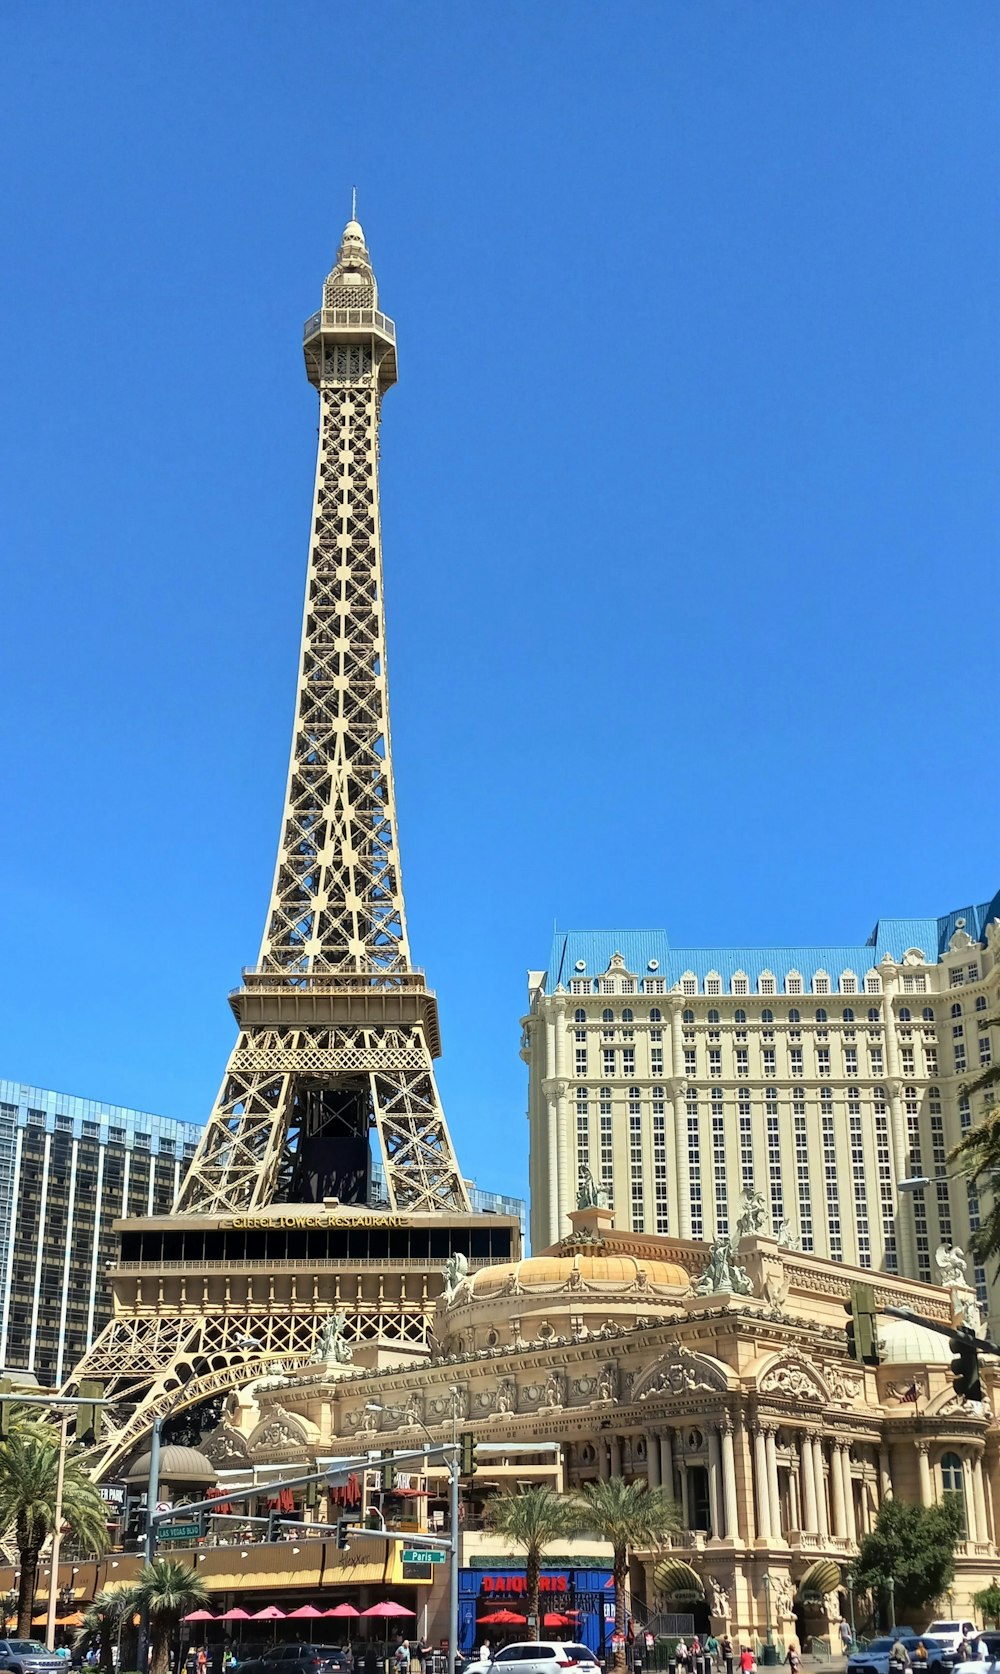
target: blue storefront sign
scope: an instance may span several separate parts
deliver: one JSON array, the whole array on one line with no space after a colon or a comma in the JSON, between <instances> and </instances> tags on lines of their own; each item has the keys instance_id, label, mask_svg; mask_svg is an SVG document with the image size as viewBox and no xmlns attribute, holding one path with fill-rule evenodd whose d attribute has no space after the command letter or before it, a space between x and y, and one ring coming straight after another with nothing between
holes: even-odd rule
<instances>
[{"instance_id":1,"label":"blue storefront sign","mask_svg":"<svg viewBox=\"0 0 1000 1674\"><path fill-rule=\"evenodd\" d=\"M602 1655L610 1644L614 1610L614 1588L610 1569L591 1568L544 1569L541 1574L539 1607L542 1618L538 1629L540 1638L571 1639ZM526 1636L526 1578L524 1569L462 1569L459 1574L459 1647L466 1656L487 1638L493 1646ZM483 1623L483 1618L505 1610L523 1619L524 1629L513 1623L506 1626ZM546 1615L566 1618L565 1622L545 1624Z\"/></svg>"}]
</instances>

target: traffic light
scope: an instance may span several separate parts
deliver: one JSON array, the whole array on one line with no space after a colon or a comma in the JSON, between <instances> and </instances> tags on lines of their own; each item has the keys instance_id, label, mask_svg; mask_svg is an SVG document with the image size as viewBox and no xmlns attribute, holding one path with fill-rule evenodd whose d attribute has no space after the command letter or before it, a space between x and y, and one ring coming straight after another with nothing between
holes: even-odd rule
<instances>
[{"instance_id":1,"label":"traffic light","mask_svg":"<svg viewBox=\"0 0 1000 1674\"><path fill-rule=\"evenodd\" d=\"M340 1550L347 1550L349 1546L350 1523L345 1519L339 1519L337 1526L337 1545Z\"/></svg>"},{"instance_id":2,"label":"traffic light","mask_svg":"<svg viewBox=\"0 0 1000 1674\"><path fill-rule=\"evenodd\" d=\"M12 1380L8 1377L2 1377L0 1381L0 1444L8 1439L10 1420L10 1415L12 1403L3 1397L9 1396L13 1388Z\"/></svg>"},{"instance_id":3,"label":"traffic light","mask_svg":"<svg viewBox=\"0 0 1000 1674\"><path fill-rule=\"evenodd\" d=\"M305 1504L307 1509L311 1511L316 1510L318 1503L318 1483L315 1481L310 1481L306 1487Z\"/></svg>"},{"instance_id":4,"label":"traffic light","mask_svg":"<svg viewBox=\"0 0 1000 1674\"><path fill-rule=\"evenodd\" d=\"M396 1485L397 1470L391 1454L383 1452L381 1456L382 1461L381 1468L381 1484L383 1492L392 1492Z\"/></svg>"},{"instance_id":5,"label":"traffic light","mask_svg":"<svg viewBox=\"0 0 1000 1674\"><path fill-rule=\"evenodd\" d=\"M101 1404L104 1394L104 1382L92 1379L81 1379L79 1386L79 1393L81 1398L94 1404L81 1405L77 1409L76 1432L76 1440L85 1445L93 1445L100 1439L103 1409Z\"/></svg>"},{"instance_id":6,"label":"traffic light","mask_svg":"<svg viewBox=\"0 0 1000 1674\"><path fill-rule=\"evenodd\" d=\"M470 1476L475 1473L477 1466L477 1443L473 1434L465 1431L460 1437L460 1474Z\"/></svg>"},{"instance_id":7,"label":"traffic light","mask_svg":"<svg viewBox=\"0 0 1000 1674\"><path fill-rule=\"evenodd\" d=\"M873 1286L865 1284L852 1287L849 1301L844 1304L849 1320L845 1330L848 1355L860 1364L877 1365L879 1360L875 1318L876 1314Z\"/></svg>"},{"instance_id":8,"label":"traffic light","mask_svg":"<svg viewBox=\"0 0 1000 1674\"><path fill-rule=\"evenodd\" d=\"M949 1346L953 1355L951 1369L954 1391L965 1402L982 1402L979 1361L979 1341L969 1327L959 1327L949 1339Z\"/></svg>"},{"instance_id":9,"label":"traffic light","mask_svg":"<svg viewBox=\"0 0 1000 1674\"><path fill-rule=\"evenodd\" d=\"M276 1510L270 1510L268 1514L267 1542L275 1542L278 1538L278 1531L279 1515Z\"/></svg>"}]
</instances>

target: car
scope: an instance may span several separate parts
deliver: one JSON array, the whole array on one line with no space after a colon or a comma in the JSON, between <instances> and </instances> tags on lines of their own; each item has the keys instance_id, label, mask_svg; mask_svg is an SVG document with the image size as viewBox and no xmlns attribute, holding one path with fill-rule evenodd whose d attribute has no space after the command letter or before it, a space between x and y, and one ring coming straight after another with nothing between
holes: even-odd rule
<instances>
[{"instance_id":1,"label":"car","mask_svg":"<svg viewBox=\"0 0 1000 1674\"><path fill-rule=\"evenodd\" d=\"M240 1674L348 1674L350 1666L348 1658L342 1648L293 1642L273 1646L259 1657L241 1662L239 1666Z\"/></svg>"},{"instance_id":2,"label":"car","mask_svg":"<svg viewBox=\"0 0 1000 1674\"><path fill-rule=\"evenodd\" d=\"M975 1655L966 1661L960 1661L956 1658L955 1667L961 1670L961 1674L1000 1674L1000 1632L986 1631L969 1635L970 1642L976 1652L981 1644L985 1646L986 1656Z\"/></svg>"},{"instance_id":3,"label":"car","mask_svg":"<svg viewBox=\"0 0 1000 1674\"><path fill-rule=\"evenodd\" d=\"M847 1662L848 1674L888 1674L889 1657L892 1647L900 1640L906 1648L913 1662L916 1645L922 1640L928 1653L926 1664L921 1663L921 1669L926 1668L927 1674L951 1674L954 1662L953 1654L945 1643L928 1633L918 1633L910 1627L900 1627L892 1634L873 1640L864 1648L851 1653ZM963 1674L971 1665L964 1664Z\"/></svg>"},{"instance_id":4,"label":"car","mask_svg":"<svg viewBox=\"0 0 1000 1674\"><path fill-rule=\"evenodd\" d=\"M576 1669L582 1674L600 1674L597 1658L589 1648L579 1643L552 1641L528 1641L508 1644L499 1649L492 1658L492 1667L500 1669L510 1668L511 1674L554 1674L557 1669Z\"/></svg>"},{"instance_id":5,"label":"car","mask_svg":"<svg viewBox=\"0 0 1000 1674\"><path fill-rule=\"evenodd\" d=\"M0 1670L11 1671L11 1674L54 1674L64 1668L65 1659L58 1656L40 1641L28 1639L0 1639Z\"/></svg>"},{"instance_id":6,"label":"car","mask_svg":"<svg viewBox=\"0 0 1000 1674\"><path fill-rule=\"evenodd\" d=\"M979 1637L979 1631L970 1619L951 1619L934 1620L927 1628L926 1633L943 1642L952 1653L956 1651L961 1640L966 1636L974 1645Z\"/></svg>"}]
</instances>

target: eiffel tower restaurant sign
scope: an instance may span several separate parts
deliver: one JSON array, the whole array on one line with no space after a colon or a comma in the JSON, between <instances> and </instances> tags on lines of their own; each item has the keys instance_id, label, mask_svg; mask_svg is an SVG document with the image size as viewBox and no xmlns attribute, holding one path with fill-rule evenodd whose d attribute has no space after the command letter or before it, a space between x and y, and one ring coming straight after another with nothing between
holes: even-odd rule
<instances>
[{"instance_id":1,"label":"eiffel tower restaurant sign","mask_svg":"<svg viewBox=\"0 0 1000 1674\"><path fill-rule=\"evenodd\" d=\"M382 401L397 379L396 326L383 311L362 227L353 218L347 225L318 309L303 328L305 367L319 400L319 435L293 731L274 875L257 962L229 998L238 1030L215 1103L170 1215L121 1222L119 1258L111 1273L114 1315L66 1386L94 1377L106 1385L106 1443L94 1475L105 1475L145 1440L154 1417L194 1406L263 1376L279 1362L283 1371L315 1363L335 1317L344 1360L374 1366L380 1353L425 1357L446 1263L455 1271L521 1256L516 1217L473 1213L437 1089L433 1062L442 1052L436 996L411 961L400 867L389 711L378 461Z\"/></svg>"}]
</instances>

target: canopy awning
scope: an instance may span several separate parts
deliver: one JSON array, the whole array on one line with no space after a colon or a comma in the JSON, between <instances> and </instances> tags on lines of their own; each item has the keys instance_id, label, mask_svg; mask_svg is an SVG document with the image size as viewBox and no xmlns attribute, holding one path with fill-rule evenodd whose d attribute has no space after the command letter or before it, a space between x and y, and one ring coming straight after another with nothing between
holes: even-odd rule
<instances>
[{"instance_id":1,"label":"canopy awning","mask_svg":"<svg viewBox=\"0 0 1000 1674\"><path fill-rule=\"evenodd\" d=\"M829 1593L837 1590L841 1584L841 1567L831 1559L819 1559L811 1564L798 1582L797 1593L798 1598L811 1597L822 1598Z\"/></svg>"},{"instance_id":2,"label":"canopy awning","mask_svg":"<svg viewBox=\"0 0 1000 1674\"><path fill-rule=\"evenodd\" d=\"M666 1599L687 1602L702 1602L705 1597L704 1582L695 1570L682 1559L670 1556L660 1561L653 1571L653 1584L656 1591Z\"/></svg>"}]
</instances>

